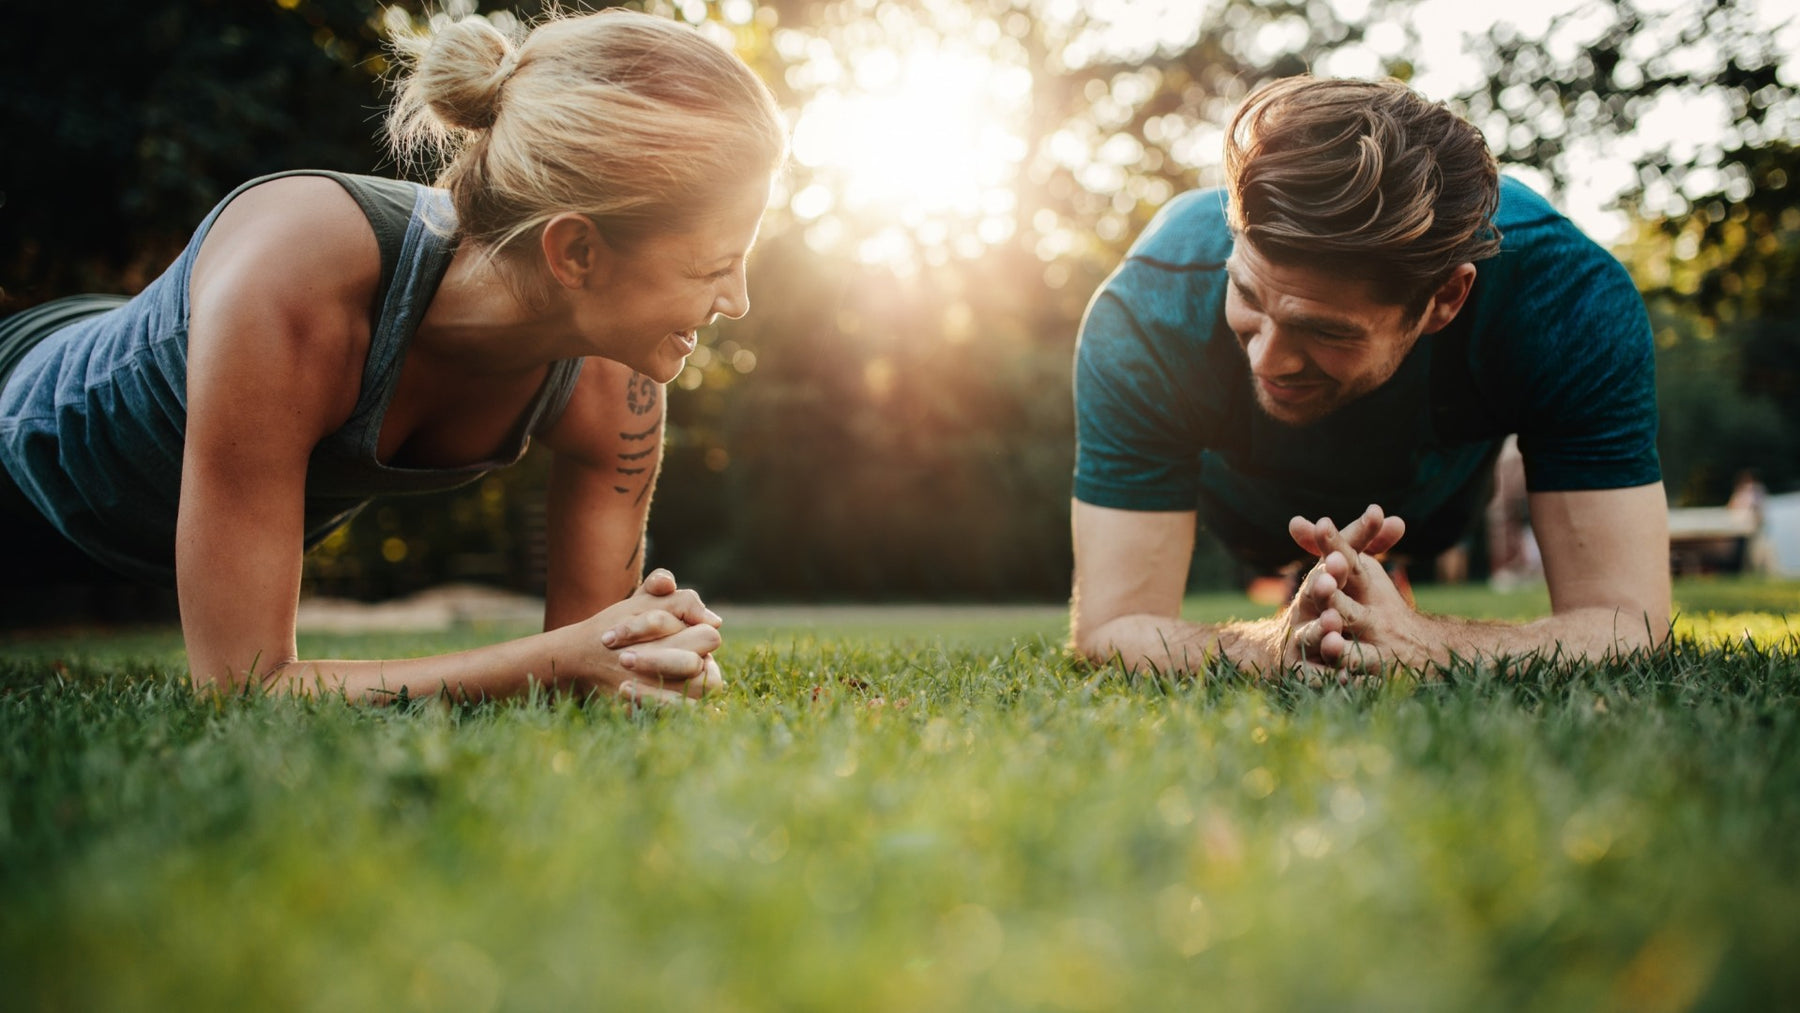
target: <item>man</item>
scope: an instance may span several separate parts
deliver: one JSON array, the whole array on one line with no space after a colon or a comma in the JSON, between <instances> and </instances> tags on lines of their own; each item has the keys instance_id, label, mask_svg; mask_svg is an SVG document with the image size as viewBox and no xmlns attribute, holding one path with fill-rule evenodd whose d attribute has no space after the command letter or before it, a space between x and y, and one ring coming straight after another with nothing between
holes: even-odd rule
<instances>
[{"instance_id":1,"label":"man","mask_svg":"<svg viewBox=\"0 0 1800 1013\"><path fill-rule=\"evenodd\" d=\"M1072 511L1076 567L1071 634L1087 657L1166 672L1192 672L1215 656L1270 675L1299 664L1355 675L1398 663L1424 669L1462 658L1543 652L1588 657L1659 644L1669 624L1667 513L1658 464L1652 342L1643 302L1620 264L1522 184L1501 178L1476 128L1399 84L1288 78L1254 92L1231 123L1225 151L1226 188L1183 194L1162 210L1088 307L1074 370L1079 439ZM1474 622L1419 614L1374 557L1394 547L1424 558L1458 542L1483 504L1494 459L1506 435L1517 433L1554 614L1526 625ZM1198 518L1240 559L1266 572L1298 560L1314 564L1290 606L1270 620L1208 627L1178 618Z\"/></svg>"}]
</instances>

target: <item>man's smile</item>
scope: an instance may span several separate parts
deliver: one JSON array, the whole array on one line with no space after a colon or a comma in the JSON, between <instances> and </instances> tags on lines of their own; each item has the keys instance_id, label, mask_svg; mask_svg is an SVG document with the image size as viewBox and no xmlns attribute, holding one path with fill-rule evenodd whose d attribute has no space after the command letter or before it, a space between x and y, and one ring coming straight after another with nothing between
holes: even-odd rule
<instances>
[{"instance_id":1,"label":"man's smile","mask_svg":"<svg viewBox=\"0 0 1800 1013\"><path fill-rule=\"evenodd\" d=\"M1259 376L1254 378L1259 390L1267 399L1283 404L1298 404L1312 399L1320 395L1329 385L1325 380L1274 380Z\"/></svg>"}]
</instances>

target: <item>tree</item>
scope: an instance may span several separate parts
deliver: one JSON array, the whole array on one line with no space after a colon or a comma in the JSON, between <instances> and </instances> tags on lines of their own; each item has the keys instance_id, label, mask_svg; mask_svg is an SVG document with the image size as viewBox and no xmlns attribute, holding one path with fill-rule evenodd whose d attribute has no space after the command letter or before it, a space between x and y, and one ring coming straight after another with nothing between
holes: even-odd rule
<instances>
[{"instance_id":1,"label":"tree","mask_svg":"<svg viewBox=\"0 0 1800 1013\"><path fill-rule=\"evenodd\" d=\"M0 40L0 180L0 277L6 278L2 311L77 291L136 291L171 259L206 212L235 185L260 174L303 166L370 172L382 163L371 117L380 104L379 78L384 69L376 5L358 0L286 0L256 3L209 0L177 4L146 4L125 0L93 0L74 11L45 3L10 7ZM104 30L76 30L73 17Z\"/></svg>"}]
</instances>

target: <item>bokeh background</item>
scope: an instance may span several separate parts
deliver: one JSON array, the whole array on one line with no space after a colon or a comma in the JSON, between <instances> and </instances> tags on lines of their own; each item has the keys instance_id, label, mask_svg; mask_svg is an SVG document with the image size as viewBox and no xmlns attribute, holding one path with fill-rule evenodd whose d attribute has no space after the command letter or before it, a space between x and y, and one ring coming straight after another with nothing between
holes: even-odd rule
<instances>
[{"instance_id":1,"label":"bokeh background","mask_svg":"<svg viewBox=\"0 0 1800 1013\"><path fill-rule=\"evenodd\" d=\"M1624 261L1646 295L1657 336L1664 473L1674 505L1722 504L1745 468L1777 493L1800 485L1800 32L1780 0L1521 0L1498 7L1453 0L835 0L662 0L632 5L691 22L737 50L773 87L794 125L794 155L751 263L752 314L714 327L671 390L669 449L651 520L651 559L719 599L1059 599L1069 592L1070 359L1084 304L1151 216L1175 192L1219 182L1221 128L1242 96L1263 80L1298 73L1397 77L1464 113L1484 131L1506 168L1546 193ZM136 291L162 270L212 204L248 177L299 166L428 178L428 168L393 165L378 143L391 37L448 17L481 16L512 32L544 14L544 4L381 4L364 0L88 0L76 8L30 0L0 13L0 313L78 291ZM542 578L542 457L447 496L382 503L308 559L313 591L378 598L449 580L475 580L529 590ZM1242 576L1202 537L1192 584L1221 587Z\"/></svg>"}]
</instances>

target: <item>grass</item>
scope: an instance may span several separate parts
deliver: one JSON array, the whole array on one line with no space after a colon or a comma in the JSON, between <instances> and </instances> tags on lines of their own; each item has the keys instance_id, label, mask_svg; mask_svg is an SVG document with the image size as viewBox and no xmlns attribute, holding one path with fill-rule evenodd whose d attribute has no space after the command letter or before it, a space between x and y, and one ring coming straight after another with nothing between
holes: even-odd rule
<instances>
[{"instance_id":1,"label":"grass","mask_svg":"<svg viewBox=\"0 0 1800 1013\"><path fill-rule=\"evenodd\" d=\"M676 714L547 700L460 709L359 710L335 701L197 700L182 686L179 639L167 632L0 644L0 975L10 1009L824 1010L1053 1009L1764 1009L1800 1002L1800 595L1800 584L1683 583L1678 641L1664 655L1580 666L1517 665L1357 690L1254 684L1222 671L1205 681L1129 680L1076 668L1061 653L1055 612L1015 612L959 626L866 614L849 624L767 618L732 632L726 697ZM420 653L479 643L511 631L467 628L432 636L312 638L302 649L343 654ZM1525 592L1457 600L1469 614L1526 615L1544 603ZM1250 614L1241 598L1191 599L1194 618Z\"/></svg>"}]
</instances>

